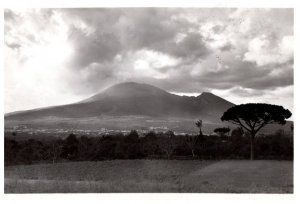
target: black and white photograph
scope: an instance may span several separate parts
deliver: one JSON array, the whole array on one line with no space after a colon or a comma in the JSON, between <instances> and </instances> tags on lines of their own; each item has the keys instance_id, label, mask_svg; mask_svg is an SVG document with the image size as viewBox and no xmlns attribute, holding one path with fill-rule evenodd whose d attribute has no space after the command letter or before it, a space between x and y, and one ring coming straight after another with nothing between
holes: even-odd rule
<instances>
[{"instance_id":1,"label":"black and white photograph","mask_svg":"<svg viewBox=\"0 0 300 204\"><path fill-rule=\"evenodd\" d=\"M4 9L3 63L4 67L4 128L3 133L4 147L4 194L105 193L161 193L228 194L294 194L294 7L281 8L199 7L92 7L60 8L26 8L12 7Z\"/></svg>"}]
</instances>

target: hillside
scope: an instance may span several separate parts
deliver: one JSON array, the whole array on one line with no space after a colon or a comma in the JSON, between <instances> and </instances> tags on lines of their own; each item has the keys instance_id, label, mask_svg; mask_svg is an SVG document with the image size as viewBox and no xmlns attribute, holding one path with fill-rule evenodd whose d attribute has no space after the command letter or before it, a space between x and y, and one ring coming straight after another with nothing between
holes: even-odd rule
<instances>
[{"instance_id":1,"label":"hillside","mask_svg":"<svg viewBox=\"0 0 300 204\"><path fill-rule=\"evenodd\" d=\"M37 109L9 114L5 116L5 120L29 120L47 117L70 118L80 118L104 116L126 116L131 115L157 117L163 117L190 118L190 119L202 117L203 118L218 119L222 113L234 104L210 93L203 93L196 97L191 97L174 95L156 87L146 84L141 84L132 82L128 82L115 85L85 100L73 104Z\"/></svg>"}]
</instances>

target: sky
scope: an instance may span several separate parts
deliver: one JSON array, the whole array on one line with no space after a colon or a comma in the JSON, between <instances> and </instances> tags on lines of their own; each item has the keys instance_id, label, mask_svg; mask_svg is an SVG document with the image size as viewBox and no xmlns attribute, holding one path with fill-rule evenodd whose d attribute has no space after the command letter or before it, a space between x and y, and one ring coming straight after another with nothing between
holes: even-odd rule
<instances>
[{"instance_id":1,"label":"sky","mask_svg":"<svg viewBox=\"0 0 300 204\"><path fill-rule=\"evenodd\" d=\"M150 84L179 95L198 95L205 91L211 92L236 104L249 103L268 103L281 105L293 112L294 78L294 58L293 9L288 9L198 8L90 8L88 9L5 9L4 14L4 81L5 113L17 111L76 102L91 96L114 84L131 81Z\"/></svg>"}]
</instances>

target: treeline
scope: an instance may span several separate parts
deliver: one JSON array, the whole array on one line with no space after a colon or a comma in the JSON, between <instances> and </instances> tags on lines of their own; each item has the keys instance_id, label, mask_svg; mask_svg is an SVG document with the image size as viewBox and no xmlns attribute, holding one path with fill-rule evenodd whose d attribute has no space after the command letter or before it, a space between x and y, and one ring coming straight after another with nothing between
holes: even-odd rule
<instances>
[{"instance_id":1,"label":"treeline","mask_svg":"<svg viewBox=\"0 0 300 204\"><path fill-rule=\"evenodd\" d=\"M134 130L126 135L121 134L96 137L78 136L71 133L66 139L58 139L47 141L41 141L34 139L23 140L19 141L6 137L5 140L5 165L27 164L38 163L53 163L65 161L96 161L116 159L193 159L210 160L233 159L248 159L250 146L249 136L242 133L239 129L234 129L229 137L223 134L220 136L209 136L203 135L193 136L189 135L181 136L175 136L173 132L159 133L149 132L142 137ZM293 137L285 137L282 131L278 131L277 134L257 137L255 141L255 155L257 159L293 160Z\"/></svg>"}]
</instances>

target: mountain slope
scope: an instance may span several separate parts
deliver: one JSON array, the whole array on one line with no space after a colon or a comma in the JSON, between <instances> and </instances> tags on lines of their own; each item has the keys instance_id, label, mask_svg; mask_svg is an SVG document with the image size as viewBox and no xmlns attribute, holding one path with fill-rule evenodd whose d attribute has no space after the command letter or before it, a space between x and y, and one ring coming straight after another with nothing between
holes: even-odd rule
<instances>
[{"instance_id":1,"label":"mountain slope","mask_svg":"<svg viewBox=\"0 0 300 204\"><path fill-rule=\"evenodd\" d=\"M60 118L81 118L103 116L103 115L118 116L136 115L156 117L166 117L189 118L191 119L200 117L215 118L219 120L221 114L230 107L235 105L221 98L210 93L204 93L196 97L191 97L174 95L156 87L146 84L142 84L131 82L126 82L111 87L98 94L77 103L66 105L37 109L9 114L5 116L5 120L29 120L52 116Z\"/></svg>"},{"instance_id":2,"label":"mountain slope","mask_svg":"<svg viewBox=\"0 0 300 204\"><path fill-rule=\"evenodd\" d=\"M111 87L107 89L102 92L95 95L87 99L82 101L83 102L93 102L101 100L108 97L115 98L124 98L141 97L145 97L149 96L154 97L162 97L166 96L171 95L171 94L163 90L153 86L146 84L141 84L133 82L126 82L124 83L118 84Z\"/></svg>"}]
</instances>

